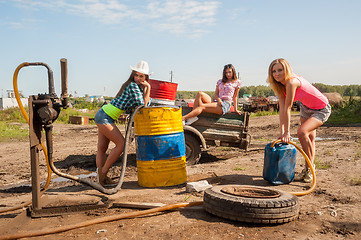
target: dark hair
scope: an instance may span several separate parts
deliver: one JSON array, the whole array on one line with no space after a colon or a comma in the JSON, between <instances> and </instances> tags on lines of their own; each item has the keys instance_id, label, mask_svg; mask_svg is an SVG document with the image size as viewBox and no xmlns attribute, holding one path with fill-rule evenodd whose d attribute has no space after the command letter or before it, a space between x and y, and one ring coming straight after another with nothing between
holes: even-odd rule
<instances>
[{"instance_id":1,"label":"dark hair","mask_svg":"<svg viewBox=\"0 0 361 240\"><path fill-rule=\"evenodd\" d=\"M231 69L232 71L232 79L233 81L237 80L236 70L235 69L233 65L232 64L228 64L224 66L222 80L223 83L226 83L228 80L226 76L226 71L227 69Z\"/></svg>"},{"instance_id":2,"label":"dark hair","mask_svg":"<svg viewBox=\"0 0 361 240\"><path fill-rule=\"evenodd\" d=\"M136 71L133 70L128 79L122 86L116 95L115 98L119 97L123 92L126 87L132 82L134 82L134 76L136 72ZM149 75L145 74L144 73L145 77L145 79L148 83L149 81Z\"/></svg>"}]
</instances>

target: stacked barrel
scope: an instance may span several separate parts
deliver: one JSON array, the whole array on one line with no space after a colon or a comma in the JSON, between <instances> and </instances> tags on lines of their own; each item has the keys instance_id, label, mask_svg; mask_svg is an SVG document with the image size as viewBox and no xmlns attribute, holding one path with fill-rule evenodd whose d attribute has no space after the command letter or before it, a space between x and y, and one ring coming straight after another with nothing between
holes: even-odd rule
<instances>
[{"instance_id":1,"label":"stacked barrel","mask_svg":"<svg viewBox=\"0 0 361 240\"><path fill-rule=\"evenodd\" d=\"M162 81L161 80L149 79L149 82L151 86L150 95L152 99L151 104L154 105L175 105L175 100L177 89L178 84L177 83Z\"/></svg>"},{"instance_id":2,"label":"stacked barrel","mask_svg":"<svg viewBox=\"0 0 361 240\"><path fill-rule=\"evenodd\" d=\"M142 108L136 113L134 121L134 126L136 138L136 148L137 162L138 182L140 186L147 187L152 187L171 186L181 184L187 181L185 147L185 142L183 129L181 109L174 106L158 107L146 107Z\"/></svg>"}]
</instances>

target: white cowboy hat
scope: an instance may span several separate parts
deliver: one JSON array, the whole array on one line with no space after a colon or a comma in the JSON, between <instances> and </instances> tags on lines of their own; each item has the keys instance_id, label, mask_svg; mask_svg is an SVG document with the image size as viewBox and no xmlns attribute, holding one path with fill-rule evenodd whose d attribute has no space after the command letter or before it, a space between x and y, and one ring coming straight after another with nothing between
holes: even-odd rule
<instances>
[{"instance_id":1,"label":"white cowboy hat","mask_svg":"<svg viewBox=\"0 0 361 240\"><path fill-rule=\"evenodd\" d=\"M137 63L134 67L130 66L130 69L137 72L148 75L150 75L149 70L149 68L148 63L142 60L141 61Z\"/></svg>"}]
</instances>

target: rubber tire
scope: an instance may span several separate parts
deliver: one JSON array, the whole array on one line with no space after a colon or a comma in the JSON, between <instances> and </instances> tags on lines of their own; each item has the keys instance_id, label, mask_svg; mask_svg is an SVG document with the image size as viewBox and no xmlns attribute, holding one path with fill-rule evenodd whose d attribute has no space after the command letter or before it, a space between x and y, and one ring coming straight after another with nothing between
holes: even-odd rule
<instances>
[{"instance_id":1,"label":"rubber tire","mask_svg":"<svg viewBox=\"0 0 361 240\"><path fill-rule=\"evenodd\" d=\"M222 192L220 191L225 187L254 187L256 186L238 185L219 185L214 187L206 189L204 195L204 209L208 212L219 217L242 222L265 224L277 224L289 222L298 217L299 209L299 205L298 198L294 195L284 191L263 187L256 187L258 188L269 189L280 192L280 196L276 198L252 198L236 196Z\"/></svg>"},{"instance_id":2,"label":"rubber tire","mask_svg":"<svg viewBox=\"0 0 361 240\"><path fill-rule=\"evenodd\" d=\"M199 141L193 136L189 134L185 134L185 139L186 157L186 164L189 165L193 165L197 164L201 156L201 149Z\"/></svg>"}]
</instances>

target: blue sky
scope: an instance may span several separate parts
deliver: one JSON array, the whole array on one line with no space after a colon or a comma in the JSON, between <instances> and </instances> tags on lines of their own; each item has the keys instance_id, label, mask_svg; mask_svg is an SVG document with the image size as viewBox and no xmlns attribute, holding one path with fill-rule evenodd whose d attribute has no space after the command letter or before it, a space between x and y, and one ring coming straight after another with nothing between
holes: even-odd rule
<instances>
[{"instance_id":1,"label":"blue sky","mask_svg":"<svg viewBox=\"0 0 361 240\"><path fill-rule=\"evenodd\" d=\"M0 78L2 94L6 95L6 90L13 89L12 81L15 68L23 62L46 62L54 71L55 90L60 96L60 58L68 59L68 78L69 92L83 97L84 94L114 96L131 72L129 66L134 65L140 60L147 61L153 74L150 78L169 81L172 70L174 82L178 83L178 90L198 90L213 91L217 80L221 78L223 66L231 62L239 73L244 86L266 85L267 69L270 62L276 58L283 57L289 61L295 72L303 76L312 83L321 83L333 85L361 84L361 1L357 0L223 0L202 1L198 0L146 0L142 1L122 0L0 0ZM18 81L19 89L25 96L48 92L46 68L40 67L26 67L20 71Z\"/></svg>"}]
</instances>

